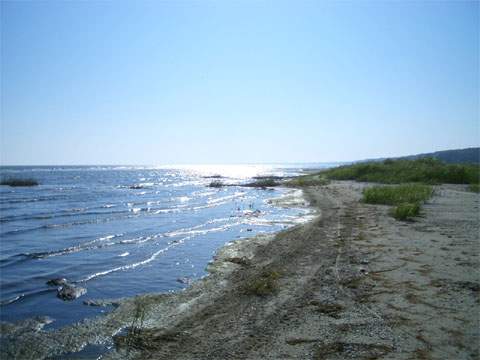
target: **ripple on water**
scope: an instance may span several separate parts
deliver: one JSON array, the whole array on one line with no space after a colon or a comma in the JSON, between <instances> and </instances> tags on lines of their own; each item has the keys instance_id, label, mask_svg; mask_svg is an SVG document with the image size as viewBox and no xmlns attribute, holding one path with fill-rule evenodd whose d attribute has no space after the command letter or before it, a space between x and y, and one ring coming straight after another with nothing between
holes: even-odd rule
<instances>
[{"instance_id":1,"label":"ripple on water","mask_svg":"<svg viewBox=\"0 0 480 360\"><path fill-rule=\"evenodd\" d=\"M205 267L217 249L227 242L240 236L252 236L258 233L276 231L295 223L299 210L277 207L265 200L283 192L280 188L272 193L253 188L231 186L216 190L206 187L210 180L202 177L218 173L228 178L229 183L244 182L248 174L262 175L266 168L249 166L236 169L228 166L224 173L217 167L206 170L198 167L177 169L148 167L69 167L42 169L28 168L22 171L25 175L38 178L43 187L34 191L3 192L0 201L2 213L1 221L2 256L0 260L2 303L5 311L0 311L0 319L12 320L25 318L35 312L56 318L59 325L75 320L90 310L84 309L78 300L67 304L55 298L51 288L46 289L45 282L55 277L65 277L72 281L88 283L88 298L111 298L131 296L147 291L168 291L183 288L175 279L182 278L197 278L205 275Z\"/></svg>"}]
</instances>

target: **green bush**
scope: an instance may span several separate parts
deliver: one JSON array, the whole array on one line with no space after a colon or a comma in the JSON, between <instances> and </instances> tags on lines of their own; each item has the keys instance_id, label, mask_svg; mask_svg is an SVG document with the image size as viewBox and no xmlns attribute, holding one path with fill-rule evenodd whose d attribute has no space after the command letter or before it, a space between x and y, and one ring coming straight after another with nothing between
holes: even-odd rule
<instances>
[{"instance_id":1,"label":"green bush","mask_svg":"<svg viewBox=\"0 0 480 360\"><path fill-rule=\"evenodd\" d=\"M391 213L394 218L398 220L404 220L402 221L408 220L419 215L420 211L420 204L418 203L402 203L394 208Z\"/></svg>"}]
</instances>

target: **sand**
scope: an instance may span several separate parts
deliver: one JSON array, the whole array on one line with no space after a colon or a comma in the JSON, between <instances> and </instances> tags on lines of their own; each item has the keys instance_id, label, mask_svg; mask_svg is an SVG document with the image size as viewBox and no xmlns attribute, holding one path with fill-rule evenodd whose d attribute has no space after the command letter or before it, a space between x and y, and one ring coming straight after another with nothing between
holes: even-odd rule
<instances>
[{"instance_id":1,"label":"sand","mask_svg":"<svg viewBox=\"0 0 480 360\"><path fill-rule=\"evenodd\" d=\"M479 249L479 195L468 191L464 185L435 186L435 195L425 206L421 217L412 222L399 222L388 215L388 207L367 205L360 202L362 188L371 185L351 182L334 182L326 186L304 189L304 196L319 215L308 223L296 226L275 235L261 236L234 242L219 250L209 269L210 275L180 293L151 295L116 301L116 310L103 317L59 330L47 332L34 325L15 326L3 324L1 358L41 358L83 348L87 344L107 343L114 334L116 347L105 355L105 359L424 359L479 359L480 298ZM124 329L132 324L140 329L134 332Z\"/></svg>"}]
</instances>

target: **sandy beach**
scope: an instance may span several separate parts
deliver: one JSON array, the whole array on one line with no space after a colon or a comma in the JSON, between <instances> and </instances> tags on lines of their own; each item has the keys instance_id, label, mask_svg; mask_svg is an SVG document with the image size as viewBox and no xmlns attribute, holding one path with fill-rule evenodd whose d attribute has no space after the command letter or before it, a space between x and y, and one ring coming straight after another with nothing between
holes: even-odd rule
<instances>
[{"instance_id":1,"label":"sandy beach","mask_svg":"<svg viewBox=\"0 0 480 360\"><path fill-rule=\"evenodd\" d=\"M1 41L0 122L0 360L374 360L480 360L480 0L340 1L158 1L4 0L0 2Z\"/></svg>"},{"instance_id":2,"label":"sandy beach","mask_svg":"<svg viewBox=\"0 0 480 360\"><path fill-rule=\"evenodd\" d=\"M314 220L279 233L234 242L220 249L208 269L211 274L179 293L151 295L103 303L115 305L116 309L105 316L55 331L42 331L42 319L27 321L20 326L2 325L2 358L40 359L109 341L114 334L115 348L102 357L108 359L450 359L479 359L479 289L479 195L468 191L464 185L435 185L434 196L425 205L421 216L412 222L397 221L388 215L388 206L361 204L361 190L369 184L342 181L319 187L303 188L304 197L319 214ZM127 326L136 327L136 331L126 330Z\"/></svg>"}]
</instances>

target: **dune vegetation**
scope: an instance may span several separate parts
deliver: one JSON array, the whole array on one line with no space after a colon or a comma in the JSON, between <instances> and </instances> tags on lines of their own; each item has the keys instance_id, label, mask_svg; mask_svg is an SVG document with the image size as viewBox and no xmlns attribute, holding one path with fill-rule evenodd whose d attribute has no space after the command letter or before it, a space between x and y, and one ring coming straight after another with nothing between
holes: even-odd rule
<instances>
[{"instance_id":1,"label":"dune vegetation","mask_svg":"<svg viewBox=\"0 0 480 360\"><path fill-rule=\"evenodd\" d=\"M391 213L396 219L407 220L419 215L422 204L432 196L433 190L430 185L446 183L451 184L469 184L469 191L480 192L480 166L473 164L448 164L433 158L422 158L413 160L400 159L396 160L388 159L383 161L358 163L325 170L314 174L296 178L290 181L292 185L305 183L309 184L315 181L342 180L353 180L361 182L371 182L383 184L399 184L395 186L377 186L365 189L363 193L363 202L373 204L382 204L394 206Z\"/></svg>"},{"instance_id":2,"label":"dune vegetation","mask_svg":"<svg viewBox=\"0 0 480 360\"><path fill-rule=\"evenodd\" d=\"M298 187L315 186L319 186L328 184L329 181L323 173L315 173L317 174L313 174L298 176L293 178L289 180L284 184L287 186Z\"/></svg>"},{"instance_id":3,"label":"dune vegetation","mask_svg":"<svg viewBox=\"0 0 480 360\"><path fill-rule=\"evenodd\" d=\"M342 166L326 170L319 173L329 179L340 180L354 180L362 182L373 182L389 184L414 183L437 184L447 183L454 184L476 184L480 183L480 166L471 164L447 164L432 158L424 158L413 160L393 160L389 159L378 162L372 162L358 163L351 165Z\"/></svg>"},{"instance_id":4,"label":"dune vegetation","mask_svg":"<svg viewBox=\"0 0 480 360\"><path fill-rule=\"evenodd\" d=\"M396 206L391 211L392 216L399 220L408 220L419 215L422 203L429 199L433 195L433 190L431 186L419 184L403 184L405 185L385 186L377 186L366 188L363 192L363 202L371 204L379 204Z\"/></svg>"}]
</instances>

